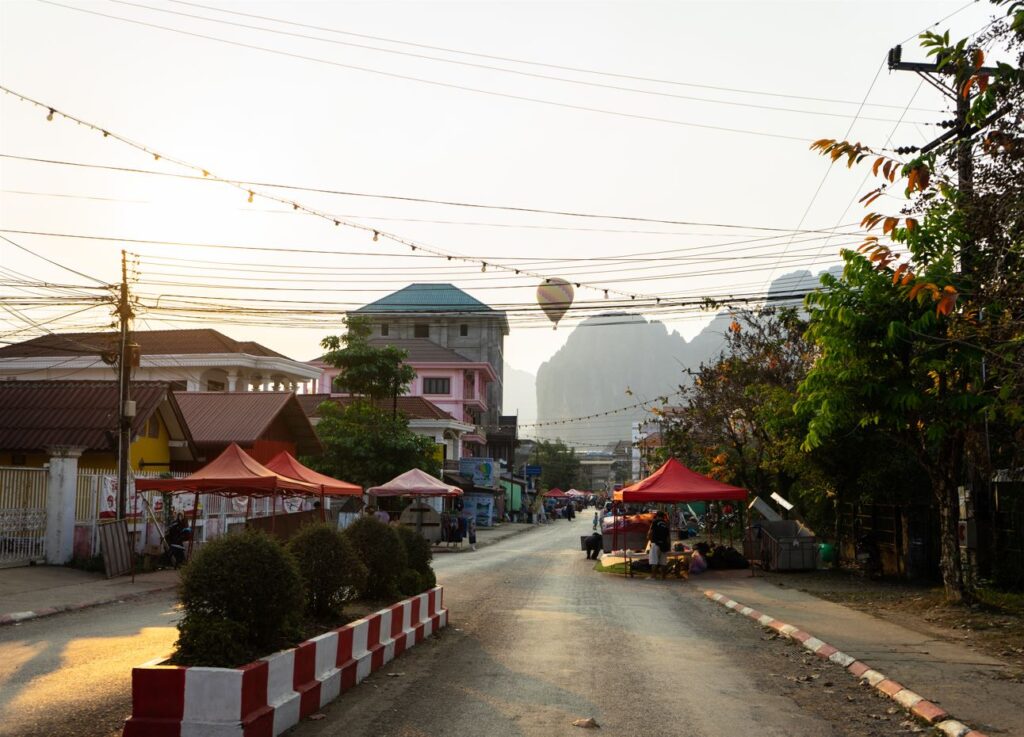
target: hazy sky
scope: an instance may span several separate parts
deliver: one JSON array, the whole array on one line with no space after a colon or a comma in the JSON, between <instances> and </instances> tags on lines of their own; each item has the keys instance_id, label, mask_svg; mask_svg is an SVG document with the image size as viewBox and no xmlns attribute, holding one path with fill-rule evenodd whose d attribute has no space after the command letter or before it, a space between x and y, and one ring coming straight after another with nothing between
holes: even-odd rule
<instances>
[{"instance_id":1,"label":"hazy sky","mask_svg":"<svg viewBox=\"0 0 1024 737\"><path fill-rule=\"evenodd\" d=\"M829 167L806 149L811 139L844 136L867 95L850 137L883 146L898 124L893 146L932 139L945 104L913 75L880 69L887 49L967 4L956 2L333 2L102 2L0 2L0 79L5 86L155 149L231 178L350 192L683 221L686 225L548 215L286 190L265 190L442 249L596 284L599 290L578 289L579 299L602 299L601 288L668 297L763 291L770 278L799 267L835 264L842 237L794 236L752 227L826 229L858 221L864 172ZM140 255L133 288L150 307L188 298L209 311L198 317L144 309L137 328L214 326L239 339L254 339L301 360L317 356L320 336L337 330L337 321L294 311L356 307L414 281L451 281L492 305L533 305L537 280L421 256L403 247L247 196L222 184L0 158L0 233L26 248L101 281L117 281L121 247ZM124 146L7 95L0 95L0 154L179 173L184 170ZM572 322L553 332L541 315L514 314L505 356L512 366L533 371L564 342ZM0 266L31 277L74 284L91 283L0 240ZM81 309L81 305L23 306L0 315L0 338L10 341L40 333L26 325ZM991 6L976 2L941 25L965 36L987 23ZM53 330L109 324L109 308L103 307L45 325ZM324 251L314 254L118 242L125 239ZM707 314L668 314L671 327L690 337L710 318ZM235 46L118 19L129 19L281 52ZM108 241L16 234L10 230L100 236ZM266 308L261 314L217 314L223 305ZM312 28L230 14L227 10L306 24ZM547 104L429 83L546 100ZM28 293L8 284L0 294L22 298ZM922 58L910 44L903 57ZM597 75L558 66L624 75ZM617 256L636 260L587 261Z\"/></svg>"}]
</instances>

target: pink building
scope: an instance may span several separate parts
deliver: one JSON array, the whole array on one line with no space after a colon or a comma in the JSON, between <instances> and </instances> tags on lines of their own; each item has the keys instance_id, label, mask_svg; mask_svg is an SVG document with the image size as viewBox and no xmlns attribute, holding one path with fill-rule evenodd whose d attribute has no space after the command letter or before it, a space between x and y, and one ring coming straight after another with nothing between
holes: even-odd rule
<instances>
[{"instance_id":1,"label":"pink building","mask_svg":"<svg viewBox=\"0 0 1024 737\"><path fill-rule=\"evenodd\" d=\"M424 398L449 414L459 422L473 426L471 430L461 433L461 451L458 456L484 456L487 439L483 424L490 408L487 401L489 384L499 379L490 363L476 362L424 338L404 338L387 339L377 338L370 341L377 346L390 345L405 351L407 355L406 363L416 371L416 376L405 395ZM314 383L313 393L336 394L333 382L339 371L318 359L308 363L322 370L321 376Z\"/></svg>"}]
</instances>

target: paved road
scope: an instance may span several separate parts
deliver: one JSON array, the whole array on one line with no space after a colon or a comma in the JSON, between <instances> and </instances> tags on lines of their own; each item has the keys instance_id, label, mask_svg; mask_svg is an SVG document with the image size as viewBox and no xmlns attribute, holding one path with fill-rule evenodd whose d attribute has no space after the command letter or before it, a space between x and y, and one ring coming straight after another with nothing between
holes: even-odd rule
<instances>
[{"instance_id":1,"label":"paved road","mask_svg":"<svg viewBox=\"0 0 1024 737\"><path fill-rule=\"evenodd\" d=\"M0 735L7 737L105 737L119 733L124 720L131 712L130 673L133 666L170 652L177 635L174 625L178 618L174 593L168 592L138 600L59 615L0 628Z\"/></svg>"},{"instance_id":2,"label":"paved road","mask_svg":"<svg viewBox=\"0 0 1024 737\"><path fill-rule=\"evenodd\" d=\"M437 560L436 566L450 612L451 626L440 636L416 648L325 709L326 719L301 723L292 734L298 737L410 737L467 736L578 737L586 733L570 725L577 718L594 717L609 736L667 737L896 735L912 730L888 704L858 686L846 673L761 632L757 627L700 596L699 582L665 582L622 578L596 572L578 549L579 535L589 531L589 525L561 521L476 553Z\"/></svg>"},{"instance_id":3,"label":"paved road","mask_svg":"<svg viewBox=\"0 0 1024 737\"><path fill-rule=\"evenodd\" d=\"M590 530L585 521L560 521L475 552L437 557L436 567L451 613L451 627L408 653L324 710L326 719L301 723L290 735L297 737L441 737L543 737L584 734L570 723L580 717L594 717L604 733L621 737L712 737L740 735L822 737L884 737L908 732L902 715L838 669L760 631L747 620L703 599L698 582L632 580L596 573L578 549L578 536ZM150 598L0 628L0 735L14 737L113 737L130 711L130 668L170 650L178 617L171 594L155 594Z\"/></svg>"}]
</instances>

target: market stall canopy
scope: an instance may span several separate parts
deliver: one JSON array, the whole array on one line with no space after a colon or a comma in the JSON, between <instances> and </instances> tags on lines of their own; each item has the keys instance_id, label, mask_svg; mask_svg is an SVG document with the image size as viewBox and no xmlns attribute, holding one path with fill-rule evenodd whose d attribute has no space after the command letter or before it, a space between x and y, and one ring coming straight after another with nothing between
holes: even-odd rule
<instances>
[{"instance_id":1,"label":"market stall canopy","mask_svg":"<svg viewBox=\"0 0 1024 737\"><path fill-rule=\"evenodd\" d=\"M547 498L568 498L568 495L557 487L544 492L543 496Z\"/></svg>"},{"instance_id":2,"label":"market stall canopy","mask_svg":"<svg viewBox=\"0 0 1024 737\"><path fill-rule=\"evenodd\" d=\"M425 472L418 469L413 469L402 474L383 485L369 488L367 492L374 496L412 496L435 497L462 496L463 490L456 486L449 485Z\"/></svg>"},{"instance_id":3,"label":"market stall canopy","mask_svg":"<svg viewBox=\"0 0 1024 737\"><path fill-rule=\"evenodd\" d=\"M694 472L674 458L671 458L656 471L648 477L628 487L614 492L614 500L628 502L682 503L700 501L735 500L745 500L749 493L744 489L729 485Z\"/></svg>"},{"instance_id":4,"label":"market stall canopy","mask_svg":"<svg viewBox=\"0 0 1024 737\"><path fill-rule=\"evenodd\" d=\"M312 484L280 474L260 464L233 442L215 459L198 471L184 478L178 479L136 479L135 486L138 491L182 492L209 493L225 496L268 496L280 494L320 494L320 487Z\"/></svg>"},{"instance_id":5,"label":"market stall canopy","mask_svg":"<svg viewBox=\"0 0 1024 737\"><path fill-rule=\"evenodd\" d=\"M277 455L266 464L266 468L287 477L300 480L317 486L324 496L362 496L363 490L361 486L333 478L315 471L301 463L286 450Z\"/></svg>"},{"instance_id":6,"label":"market stall canopy","mask_svg":"<svg viewBox=\"0 0 1024 737\"><path fill-rule=\"evenodd\" d=\"M565 492L566 496L577 498L583 498L587 496L588 493L574 489L571 489Z\"/></svg>"}]
</instances>

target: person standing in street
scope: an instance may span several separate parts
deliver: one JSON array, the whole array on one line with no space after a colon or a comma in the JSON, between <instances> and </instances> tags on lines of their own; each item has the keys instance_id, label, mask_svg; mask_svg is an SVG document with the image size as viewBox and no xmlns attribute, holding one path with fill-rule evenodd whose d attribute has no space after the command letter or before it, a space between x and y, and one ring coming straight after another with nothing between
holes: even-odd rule
<instances>
[{"instance_id":1,"label":"person standing in street","mask_svg":"<svg viewBox=\"0 0 1024 737\"><path fill-rule=\"evenodd\" d=\"M648 534L648 539L650 543L649 560L652 570L652 576L658 576L664 581L667 575L667 554L670 548L670 529L665 511L657 511L653 519Z\"/></svg>"},{"instance_id":2,"label":"person standing in street","mask_svg":"<svg viewBox=\"0 0 1024 737\"><path fill-rule=\"evenodd\" d=\"M597 531L599 523L599 513L595 510L592 521L592 530Z\"/></svg>"},{"instance_id":3,"label":"person standing in street","mask_svg":"<svg viewBox=\"0 0 1024 737\"><path fill-rule=\"evenodd\" d=\"M470 517L468 521L468 539L471 550L476 551L477 549L476 545L477 541L477 530L475 517Z\"/></svg>"}]
</instances>

